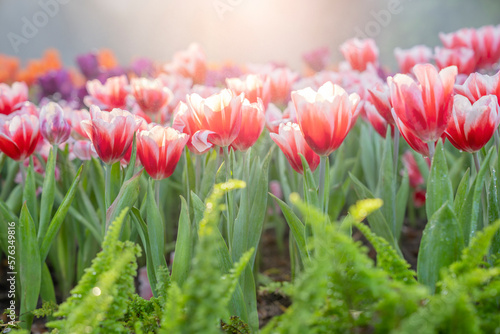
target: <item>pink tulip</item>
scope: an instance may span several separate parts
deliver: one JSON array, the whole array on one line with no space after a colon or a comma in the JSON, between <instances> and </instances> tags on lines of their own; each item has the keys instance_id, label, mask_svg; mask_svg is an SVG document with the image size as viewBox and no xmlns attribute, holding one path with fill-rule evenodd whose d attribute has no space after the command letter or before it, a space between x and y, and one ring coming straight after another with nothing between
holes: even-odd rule
<instances>
[{"instance_id":1,"label":"pink tulip","mask_svg":"<svg viewBox=\"0 0 500 334\"><path fill-rule=\"evenodd\" d=\"M458 73L465 74L469 74L473 72L476 66L476 60L475 55L473 50L464 47L451 49L443 48L435 47L435 54L434 58L436 62L437 67L440 69L453 65L457 66Z\"/></svg>"},{"instance_id":2,"label":"pink tulip","mask_svg":"<svg viewBox=\"0 0 500 334\"><path fill-rule=\"evenodd\" d=\"M355 38L348 40L341 45L340 48L343 55L350 65L352 69L360 71L366 70L368 64L371 64L378 68L378 61L379 51L374 40L372 39L364 39L362 40Z\"/></svg>"},{"instance_id":3,"label":"pink tulip","mask_svg":"<svg viewBox=\"0 0 500 334\"><path fill-rule=\"evenodd\" d=\"M322 71L328 64L330 60L330 55L331 57L330 51L328 47L322 47L315 49L305 53L302 56L302 60L313 70L317 72Z\"/></svg>"},{"instance_id":4,"label":"pink tulip","mask_svg":"<svg viewBox=\"0 0 500 334\"><path fill-rule=\"evenodd\" d=\"M497 96L500 101L500 71L494 76L485 75L478 73L474 73L470 75L462 85L455 85L455 92L468 98L471 103L473 103L480 99L481 97L492 94Z\"/></svg>"},{"instance_id":5,"label":"pink tulip","mask_svg":"<svg viewBox=\"0 0 500 334\"><path fill-rule=\"evenodd\" d=\"M294 123L280 124L278 134L274 133L270 134L271 138L281 149L293 169L299 173L303 174L303 167L300 155L301 153L308 163L311 170L314 171L319 164L320 158L309 146L304 139L298 124Z\"/></svg>"},{"instance_id":6,"label":"pink tulip","mask_svg":"<svg viewBox=\"0 0 500 334\"><path fill-rule=\"evenodd\" d=\"M275 105L271 103L269 104L265 114L265 118L266 126L269 131L273 133L278 133L279 129L279 125L282 123L286 123L290 122L295 123L297 122L296 111L295 106L291 100L283 112Z\"/></svg>"},{"instance_id":7,"label":"pink tulip","mask_svg":"<svg viewBox=\"0 0 500 334\"><path fill-rule=\"evenodd\" d=\"M32 115L16 113L8 116L0 115L0 150L13 160L19 161L23 161L33 153L39 142L42 138L39 129L39 121L37 117Z\"/></svg>"},{"instance_id":8,"label":"pink tulip","mask_svg":"<svg viewBox=\"0 0 500 334\"><path fill-rule=\"evenodd\" d=\"M292 71L288 68L278 68L268 73L267 77L268 77L270 81L270 100L274 103L282 105L286 105L290 101L291 97L290 95L292 88L293 83L298 79L298 74Z\"/></svg>"},{"instance_id":9,"label":"pink tulip","mask_svg":"<svg viewBox=\"0 0 500 334\"><path fill-rule=\"evenodd\" d=\"M259 97L257 103L251 103L245 99L242 106L241 111L242 116L241 127L238 135L231 145L232 147L244 152L254 145L260 136L264 128L265 122L264 107Z\"/></svg>"},{"instance_id":10,"label":"pink tulip","mask_svg":"<svg viewBox=\"0 0 500 334\"><path fill-rule=\"evenodd\" d=\"M213 145L221 147L229 146L237 137L241 127L242 114L241 110L244 98L243 94L237 95L228 89L224 89L218 94L213 95L205 99L197 94L191 94L187 96L187 102L193 113L194 118L194 122L199 129L192 136L192 144L198 151L202 152Z\"/></svg>"},{"instance_id":11,"label":"pink tulip","mask_svg":"<svg viewBox=\"0 0 500 334\"><path fill-rule=\"evenodd\" d=\"M104 109L109 109L118 108L122 109L126 107L127 103L126 99L128 94L128 80L126 76L122 75L123 76L109 77L103 85L98 79L92 80L87 82L87 90L90 96L86 97L85 102L89 107L94 104Z\"/></svg>"},{"instance_id":12,"label":"pink tulip","mask_svg":"<svg viewBox=\"0 0 500 334\"><path fill-rule=\"evenodd\" d=\"M413 70L415 74L417 81L406 75L400 74L388 78L388 83L391 95L391 100L394 110L393 115L394 119L398 118L399 122L396 122L399 128L401 123L423 142L436 142L444 132L451 117L453 104L452 94L457 70L455 66L448 67L442 70L438 73L437 69L431 64L415 65Z\"/></svg>"},{"instance_id":13,"label":"pink tulip","mask_svg":"<svg viewBox=\"0 0 500 334\"><path fill-rule=\"evenodd\" d=\"M87 140L78 140L73 143L72 147L72 151L75 156L79 159L83 161L91 160L92 157L97 158L98 156L93 147L91 142Z\"/></svg>"},{"instance_id":14,"label":"pink tulip","mask_svg":"<svg viewBox=\"0 0 500 334\"><path fill-rule=\"evenodd\" d=\"M173 97L172 92L162 84L161 80L151 80L144 78L134 78L131 82L132 93L136 102L142 110L147 114L155 114L159 113L161 109L165 108Z\"/></svg>"},{"instance_id":15,"label":"pink tulip","mask_svg":"<svg viewBox=\"0 0 500 334\"><path fill-rule=\"evenodd\" d=\"M81 121L81 126L91 141L98 155L104 163L111 164L120 161L127 151L132 143L134 133L139 127L143 120L136 118L128 111L116 108L109 112L100 110L96 105L90 107L91 120L85 120Z\"/></svg>"},{"instance_id":16,"label":"pink tulip","mask_svg":"<svg viewBox=\"0 0 500 334\"><path fill-rule=\"evenodd\" d=\"M388 123L384 117L382 117L380 113L374 105L368 101L364 101L364 109L368 120L374 128L379 135L385 138L387 132L387 128L390 124L392 130L391 135L393 134L394 125Z\"/></svg>"},{"instance_id":17,"label":"pink tulip","mask_svg":"<svg viewBox=\"0 0 500 334\"><path fill-rule=\"evenodd\" d=\"M487 95L482 97L473 104L465 97L461 95L455 95L454 99L453 116L445 132L446 136L457 149L471 153L478 151L491 139L500 122L500 117L497 97L494 95Z\"/></svg>"},{"instance_id":18,"label":"pink tulip","mask_svg":"<svg viewBox=\"0 0 500 334\"><path fill-rule=\"evenodd\" d=\"M417 45L409 49L404 50L400 48L395 48L394 53L395 56L399 65L400 71L401 73L406 74L411 73L412 68L417 64L421 64L429 62L432 56L432 49L424 45Z\"/></svg>"},{"instance_id":19,"label":"pink tulip","mask_svg":"<svg viewBox=\"0 0 500 334\"><path fill-rule=\"evenodd\" d=\"M194 84L204 84L206 76L207 70L206 57L201 47L197 44L191 44L186 50L175 53L172 61L164 66L165 71L170 74L177 74L192 79Z\"/></svg>"},{"instance_id":20,"label":"pink tulip","mask_svg":"<svg viewBox=\"0 0 500 334\"><path fill-rule=\"evenodd\" d=\"M169 177L173 173L182 154L184 147L189 139L187 135L169 127L163 127L159 125L154 125L148 130L140 131L137 137L137 152L141 162L148 174L155 180L160 180Z\"/></svg>"},{"instance_id":21,"label":"pink tulip","mask_svg":"<svg viewBox=\"0 0 500 334\"><path fill-rule=\"evenodd\" d=\"M10 86L4 83L0 83L0 114L8 115L12 113L16 109L17 105L28 100L28 88L25 82L15 82Z\"/></svg>"},{"instance_id":22,"label":"pink tulip","mask_svg":"<svg viewBox=\"0 0 500 334\"><path fill-rule=\"evenodd\" d=\"M233 91L237 95L244 93L246 99L248 99L250 103L254 103L258 102L259 97L266 109L271 97L270 92L270 79L263 79L258 75L251 74L246 76L243 80L239 78L230 78L226 79L226 83L227 87Z\"/></svg>"},{"instance_id":23,"label":"pink tulip","mask_svg":"<svg viewBox=\"0 0 500 334\"><path fill-rule=\"evenodd\" d=\"M300 128L308 145L320 156L327 156L340 146L350 130L355 124L359 111L357 108L360 98L358 94L354 93L350 95L340 86L328 82L319 88L317 92L310 88L307 88L292 92L292 99L295 105L297 112L297 117Z\"/></svg>"}]
</instances>

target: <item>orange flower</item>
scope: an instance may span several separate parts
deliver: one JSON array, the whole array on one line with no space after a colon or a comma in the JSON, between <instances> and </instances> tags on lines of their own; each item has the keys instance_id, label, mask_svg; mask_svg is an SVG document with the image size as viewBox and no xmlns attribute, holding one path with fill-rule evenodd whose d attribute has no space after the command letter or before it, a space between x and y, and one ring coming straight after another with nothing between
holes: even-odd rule
<instances>
[{"instance_id":1,"label":"orange flower","mask_svg":"<svg viewBox=\"0 0 500 334\"><path fill-rule=\"evenodd\" d=\"M98 52L98 62L99 64L102 68L107 70L112 69L118 66L118 63L112 51L108 49L103 49Z\"/></svg>"},{"instance_id":2,"label":"orange flower","mask_svg":"<svg viewBox=\"0 0 500 334\"><path fill-rule=\"evenodd\" d=\"M19 69L19 59L15 57L8 57L10 56L0 54L0 82L5 83L10 83L14 81L15 81L16 76Z\"/></svg>"}]
</instances>

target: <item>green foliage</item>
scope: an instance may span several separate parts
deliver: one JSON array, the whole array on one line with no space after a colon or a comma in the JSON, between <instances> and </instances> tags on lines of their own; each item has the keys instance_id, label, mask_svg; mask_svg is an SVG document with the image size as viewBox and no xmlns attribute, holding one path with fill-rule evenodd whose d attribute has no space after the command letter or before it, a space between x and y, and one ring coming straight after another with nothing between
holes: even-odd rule
<instances>
[{"instance_id":1,"label":"green foliage","mask_svg":"<svg viewBox=\"0 0 500 334\"><path fill-rule=\"evenodd\" d=\"M248 325L242 321L239 317L235 316L231 316L228 323L225 323L225 322L221 320L221 327L224 332L228 334L249 334L251 333Z\"/></svg>"},{"instance_id":2,"label":"green foliage","mask_svg":"<svg viewBox=\"0 0 500 334\"><path fill-rule=\"evenodd\" d=\"M120 232L127 210L123 210L116 220L112 223L106 235L102 245L102 250L93 261L91 267L87 268L79 283L71 292L71 296L62 304L54 315L64 319L51 322L47 326L56 328L65 333L114 333L127 332L124 325L116 320L125 315L129 301L133 296L135 291L134 278L137 270L136 257L140 255L140 247L130 242L123 242L119 241Z\"/></svg>"},{"instance_id":3,"label":"green foliage","mask_svg":"<svg viewBox=\"0 0 500 334\"><path fill-rule=\"evenodd\" d=\"M159 326L162 313L161 305L158 298L151 298L150 300L146 300L137 295L133 295L131 300L128 303L127 309L120 322L123 323L124 327L131 331L146 333L154 333Z\"/></svg>"},{"instance_id":4,"label":"green foliage","mask_svg":"<svg viewBox=\"0 0 500 334\"><path fill-rule=\"evenodd\" d=\"M240 259L227 274L223 274L220 267L217 254L219 245L218 241L220 233L217 226L222 208L220 201L225 192L245 185L242 181L232 181L216 185L213 192L206 201L204 214L198 228L198 242L195 248L190 272L183 285L179 286L176 282L172 282L167 293L167 299L159 333L220 333L220 321L229 318L228 305L234 292L238 285L238 279L244 270L252 255L253 249L243 254Z\"/></svg>"},{"instance_id":5,"label":"green foliage","mask_svg":"<svg viewBox=\"0 0 500 334\"><path fill-rule=\"evenodd\" d=\"M58 307L56 303L52 301L46 301L42 303L42 307L33 311L33 315L38 318L49 316L51 316L56 310L57 312Z\"/></svg>"},{"instance_id":6,"label":"green foliage","mask_svg":"<svg viewBox=\"0 0 500 334\"><path fill-rule=\"evenodd\" d=\"M328 224L320 234L315 233L315 251L312 255L310 264L292 286L287 289L293 300L292 306L282 315L275 318L263 329L261 333L357 333L361 332L386 333L498 333L500 329L500 261L491 258L489 263L484 262L495 234L500 227L500 221L487 227L473 238L468 248L464 249L459 261L443 268L434 294L424 285L415 281L413 271L409 270L409 266L383 238L375 234L360 221L381 205L372 200L360 202L350 210L348 221L361 231L377 251L377 266L367 255L366 247L351 239L346 232L345 223L340 227L336 224ZM309 215L316 217L320 214L295 198L294 203L301 211L310 210ZM315 224L322 225L322 219L318 218Z\"/></svg>"}]
</instances>

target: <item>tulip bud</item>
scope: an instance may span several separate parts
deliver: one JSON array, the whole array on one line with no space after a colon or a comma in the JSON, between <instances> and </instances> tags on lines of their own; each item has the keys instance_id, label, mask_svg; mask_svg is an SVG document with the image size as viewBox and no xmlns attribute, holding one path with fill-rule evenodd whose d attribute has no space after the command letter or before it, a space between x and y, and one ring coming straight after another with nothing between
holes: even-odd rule
<instances>
[{"instance_id":1,"label":"tulip bud","mask_svg":"<svg viewBox=\"0 0 500 334\"><path fill-rule=\"evenodd\" d=\"M51 102L46 105L42 107L40 114L40 131L42 135L50 144L54 145L58 145L66 142L69 137L71 132L71 128L68 123L65 119L63 110L56 102Z\"/></svg>"}]
</instances>

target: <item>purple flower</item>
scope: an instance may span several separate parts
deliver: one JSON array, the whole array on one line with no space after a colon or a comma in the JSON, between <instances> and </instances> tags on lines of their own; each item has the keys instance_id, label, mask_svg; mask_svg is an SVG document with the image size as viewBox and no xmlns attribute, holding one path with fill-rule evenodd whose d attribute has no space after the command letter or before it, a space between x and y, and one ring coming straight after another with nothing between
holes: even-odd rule
<instances>
[{"instance_id":1,"label":"purple flower","mask_svg":"<svg viewBox=\"0 0 500 334\"><path fill-rule=\"evenodd\" d=\"M70 100L73 96L74 86L71 80L70 75L68 71L64 69L54 70L48 72L42 76L38 77L38 83L40 87L39 98L40 100L45 97L50 97L56 100Z\"/></svg>"},{"instance_id":2,"label":"purple flower","mask_svg":"<svg viewBox=\"0 0 500 334\"><path fill-rule=\"evenodd\" d=\"M140 77L153 77L155 72L155 69L153 61L147 58L143 57L133 60L130 66L130 71Z\"/></svg>"},{"instance_id":3,"label":"purple flower","mask_svg":"<svg viewBox=\"0 0 500 334\"><path fill-rule=\"evenodd\" d=\"M63 143L67 141L69 137L72 129L64 117L64 113L62 108L56 102L50 102L41 108L40 115L40 131L42 135L50 144L54 145L58 145Z\"/></svg>"},{"instance_id":4,"label":"purple flower","mask_svg":"<svg viewBox=\"0 0 500 334\"><path fill-rule=\"evenodd\" d=\"M100 72L97 54L95 53L88 53L77 56L76 61L81 72L87 80L91 80L95 79L99 76Z\"/></svg>"}]
</instances>

